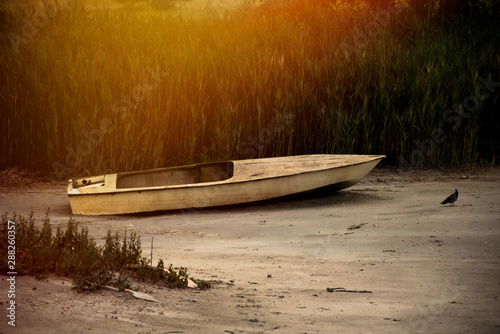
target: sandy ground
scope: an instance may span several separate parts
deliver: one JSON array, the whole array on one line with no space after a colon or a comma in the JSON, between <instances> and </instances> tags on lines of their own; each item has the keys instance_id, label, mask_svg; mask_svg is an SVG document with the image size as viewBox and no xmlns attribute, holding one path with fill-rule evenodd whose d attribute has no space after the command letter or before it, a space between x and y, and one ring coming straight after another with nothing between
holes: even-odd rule
<instances>
[{"instance_id":1,"label":"sandy ground","mask_svg":"<svg viewBox=\"0 0 500 334\"><path fill-rule=\"evenodd\" d=\"M150 240L154 238L154 262L161 258L175 266L187 266L191 276L216 282L208 292L191 289L175 291L152 286L139 286L140 290L156 297L158 303L135 299L126 292L100 291L94 294L80 294L71 289L71 280L55 276L43 281L28 277L16 276L16 328L7 325L7 276L0 276L0 333L415 333L500 333L500 169L466 172L432 171L404 172L383 169L374 171L357 185L341 192L296 197L286 200L227 208L135 215L95 217L76 216L97 240L102 240L108 228L122 232L125 228L137 231L142 238L144 251L149 254ZM50 206L52 224L64 226L71 215L64 184L37 183L26 187L0 188L0 210L26 215L32 211L41 218ZM438 204L456 188L461 192L455 207ZM343 288L352 292L328 292L326 288ZM367 223L358 229L348 230L349 225Z\"/></svg>"}]
</instances>

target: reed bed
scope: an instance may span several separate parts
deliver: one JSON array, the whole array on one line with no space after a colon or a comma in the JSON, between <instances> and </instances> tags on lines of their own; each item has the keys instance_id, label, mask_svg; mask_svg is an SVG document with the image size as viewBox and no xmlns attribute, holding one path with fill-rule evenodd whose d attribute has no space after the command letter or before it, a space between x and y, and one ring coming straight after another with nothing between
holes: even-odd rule
<instances>
[{"instance_id":1,"label":"reed bed","mask_svg":"<svg viewBox=\"0 0 500 334\"><path fill-rule=\"evenodd\" d=\"M80 1L65 1L56 6L49 0L19 9L3 8L0 12L0 101L1 115L0 169L17 166L64 178L76 174L96 174L207 161L318 153L387 154L386 164L414 166L492 162L498 153L499 105L496 82L500 81L500 33L495 25L499 7L485 0L475 14L467 18L453 18L439 23L413 14L411 10L403 8L382 17L358 1L357 5L325 5L325 1L288 0L277 5L245 6L227 12L206 8L193 16L188 8L160 11L144 4L91 7ZM482 99L471 100L478 88ZM473 103L473 110L465 109Z\"/></svg>"}]
</instances>

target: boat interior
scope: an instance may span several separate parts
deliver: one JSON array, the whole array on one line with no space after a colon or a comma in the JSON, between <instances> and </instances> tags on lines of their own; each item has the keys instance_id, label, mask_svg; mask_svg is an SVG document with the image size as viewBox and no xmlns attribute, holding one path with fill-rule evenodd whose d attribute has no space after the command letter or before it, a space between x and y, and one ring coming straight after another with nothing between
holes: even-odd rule
<instances>
[{"instance_id":1,"label":"boat interior","mask_svg":"<svg viewBox=\"0 0 500 334\"><path fill-rule=\"evenodd\" d=\"M142 188L164 186L184 185L211 182L223 181L232 178L234 171L234 162L221 162L217 163L213 163L179 167L165 168L136 172L117 174L116 189L133 188Z\"/></svg>"}]
</instances>

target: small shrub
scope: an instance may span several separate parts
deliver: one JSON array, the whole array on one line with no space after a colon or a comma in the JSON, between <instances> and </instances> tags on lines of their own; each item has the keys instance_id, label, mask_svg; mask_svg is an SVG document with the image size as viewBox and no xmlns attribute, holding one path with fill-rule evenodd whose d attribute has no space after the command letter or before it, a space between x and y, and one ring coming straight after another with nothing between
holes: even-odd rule
<instances>
[{"instance_id":1,"label":"small shrub","mask_svg":"<svg viewBox=\"0 0 500 334\"><path fill-rule=\"evenodd\" d=\"M120 272L118 276L114 282L113 281L112 285L117 288L121 291L123 291L126 289L132 289L131 282L132 277L131 276L129 273L124 272Z\"/></svg>"},{"instance_id":2,"label":"small shrub","mask_svg":"<svg viewBox=\"0 0 500 334\"><path fill-rule=\"evenodd\" d=\"M211 288L211 283L204 281L200 280L198 281L198 280L194 282L196 283L198 288L201 290L207 290Z\"/></svg>"},{"instance_id":3,"label":"small shrub","mask_svg":"<svg viewBox=\"0 0 500 334\"><path fill-rule=\"evenodd\" d=\"M97 246L93 238L89 236L87 227L79 228L79 224L73 219L69 220L65 230L59 227L53 236L48 210L41 228L36 227L32 213L27 219L14 213L12 218L8 219L8 213L2 214L0 229L0 254L7 254L8 243L7 220L16 221L16 269L19 274L25 273L40 278L46 277L51 273L71 277L76 291L94 291L105 285L112 285L122 289L131 289L131 280L134 278L155 283L162 283L172 288L182 288L187 287L189 275L185 267L175 270L171 263L167 271L161 258L156 267L149 266L146 257L141 257L142 252L140 238L134 231L128 237L126 231L122 240L117 232L113 235L109 229L103 246ZM8 271L8 259L3 255L0 259L0 269L4 272ZM134 273L128 270L132 268L137 269Z\"/></svg>"},{"instance_id":4,"label":"small shrub","mask_svg":"<svg viewBox=\"0 0 500 334\"><path fill-rule=\"evenodd\" d=\"M139 265L135 267L135 277L140 280L155 283L163 284L171 288L186 288L188 285L188 279L190 279L187 268L186 267L174 268L171 263L166 271L164 267L164 261L160 258L156 267L148 265L148 259L142 257ZM193 280L202 291L211 288L211 284L208 282L200 280Z\"/></svg>"},{"instance_id":5,"label":"small shrub","mask_svg":"<svg viewBox=\"0 0 500 334\"><path fill-rule=\"evenodd\" d=\"M111 283L115 277L114 272L128 265L137 263L138 256L141 252L140 245L140 239L134 234L128 243L126 237L121 244L117 235L113 238L108 238L105 247L98 247L93 238L89 236L87 228L79 228L78 223L73 219L69 220L65 230L58 228L53 237L49 214L47 210L41 229L36 228L33 213L26 219L21 216L14 215L9 220L7 212L2 216L0 230L0 250L4 255L7 251L7 220L16 221L16 269L18 273L25 273L40 278L46 277L51 273L71 277L77 291L94 291L102 285ZM7 262L5 257L1 257L0 266L2 270L7 270ZM108 231L108 237L112 233ZM112 253L112 257L107 256Z\"/></svg>"}]
</instances>

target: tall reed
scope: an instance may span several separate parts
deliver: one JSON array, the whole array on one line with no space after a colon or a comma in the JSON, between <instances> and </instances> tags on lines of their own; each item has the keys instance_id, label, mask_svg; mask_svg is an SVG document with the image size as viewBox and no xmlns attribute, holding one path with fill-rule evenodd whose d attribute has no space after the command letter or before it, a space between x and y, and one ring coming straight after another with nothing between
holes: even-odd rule
<instances>
[{"instance_id":1,"label":"tall reed","mask_svg":"<svg viewBox=\"0 0 500 334\"><path fill-rule=\"evenodd\" d=\"M465 118L463 100L474 93L482 79L500 81L500 34L494 21L499 8L485 4L481 16L435 24L406 10L388 16L386 25L367 6L324 6L324 2L290 0L274 6L246 7L223 14L215 9L191 15L189 9L159 12L144 5L90 8L77 1L64 2L37 30L35 35L25 39L13 50L12 35L23 36L23 22L34 22L41 11L1 9L0 68L0 99L1 117L0 168L19 166L65 177L72 174L94 174L215 160L316 153L388 154L387 163L396 164L409 158L439 128L447 137L418 160L418 165L465 164L492 159L498 152L498 89L478 104L476 111ZM450 121L451 114L460 118L462 124Z\"/></svg>"}]
</instances>

